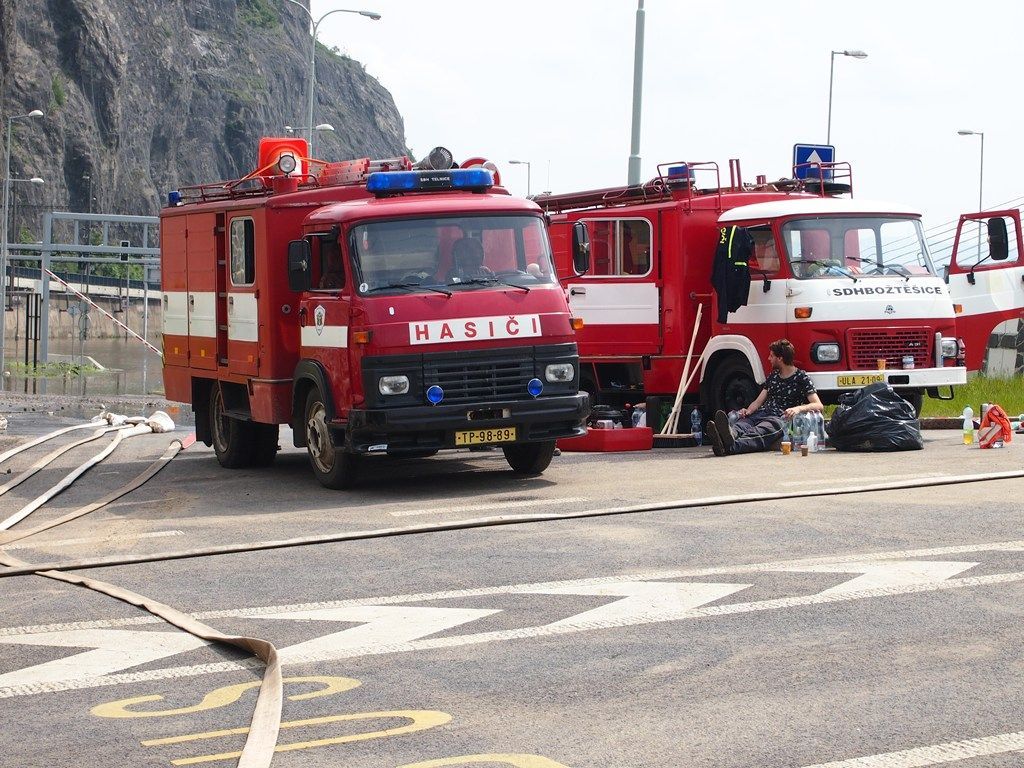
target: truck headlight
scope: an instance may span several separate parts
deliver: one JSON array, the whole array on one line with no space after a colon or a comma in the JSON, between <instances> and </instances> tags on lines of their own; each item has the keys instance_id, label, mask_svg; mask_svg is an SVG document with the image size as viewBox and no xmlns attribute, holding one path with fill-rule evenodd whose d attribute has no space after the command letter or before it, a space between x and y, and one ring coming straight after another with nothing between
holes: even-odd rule
<instances>
[{"instance_id":1,"label":"truck headlight","mask_svg":"<svg viewBox=\"0 0 1024 768\"><path fill-rule=\"evenodd\" d=\"M570 363L556 363L547 365L545 369L545 378L548 383L570 382L574 379L575 373L574 365Z\"/></svg>"},{"instance_id":2,"label":"truck headlight","mask_svg":"<svg viewBox=\"0 0 1024 768\"><path fill-rule=\"evenodd\" d=\"M408 377L404 375L391 375L380 377L378 387L380 394L385 395L399 395L409 392L410 386L410 382Z\"/></svg>"},{"instance_id":3,"label":"truck headlight","mask_svg":"<svg viewBox=\"0 0 1024 768\"><path fill-rule=\"evenodd\" d=\"M834 342L826 343L819 342L812 345L811 352L812 359L817 363L832 363L839 362L841 357L841 353L839 344Z\"/></svg>"},{"instance_id":4,"label":"truck headlight","mask_svg":"<svg viewBox=\"0 0 1024 768\"><path fill-rule=\"evenodd\" d=\"M958 354L959 346L957 338L947 337L943 337L941 340L941 354L943 358L951 359L956 358Z\"/></svg>"}]
</instances>

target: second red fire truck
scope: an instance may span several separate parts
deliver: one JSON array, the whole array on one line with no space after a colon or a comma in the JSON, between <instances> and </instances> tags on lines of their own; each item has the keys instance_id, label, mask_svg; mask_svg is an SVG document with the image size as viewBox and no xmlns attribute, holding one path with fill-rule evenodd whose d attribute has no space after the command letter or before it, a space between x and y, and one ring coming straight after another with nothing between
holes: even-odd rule
<instances>
[{"instance_id":1,"label":"second red fire truck","mask_svg":"<svg viewBox=\"0 0 1024 768\"><path fill-rule=\"evenodd\" d=\"M575 326L554 271L544 215L534 203L508 196L479 157L454 167L450 153L439 148L415 167L405 158L325 163L310 160L303 140L275 139L262 142L257 171L238 181L205 185L174 191L161 215L164 375L167 398L193 404L198 439L212 445L221 464L230 468L270 464L278 448L278 426L292 425L294 444L307 447L315 477L328 488L346 488L358 475L358 458L368 455L425 456L446 448L499 445L514 471L535 475L548 467L558 438L583 434L589 399L580 391ZM587 249L583 225L576 229L577 250Z\"/></svg>"},{"instance_id":2,"label":"second red fire truck","mask_svg":"<svg viewBox=\"0 0 1024 768\"><path fill-rule=\"evenodd\" d=\"M786 336L796 345L798 366L806 369L825 402L834 401L840 393L877 381L886 381L919 408L924 394L938 397L966 380L963 343L958 339L956 313L948 288L931 261L918 213L906 206L838 197L853 190L849 166L816 164L793 174L810 178L743 184L738 161L730 162L730 184L721 184L716 163L679 162L659 166L659 177L644 185L538 197L537 201L551 216L551 234L557 264L572 313L586 323L578 335L581 359L581 387L601 402L620 404L654 396L675 397L688 360L696 372L685 401L700 404L705 415L748 406L766 375L765 354L770 341ZM751 280L746 304L720 316L711 276L718 246L736 233L736 226L752 239L752 249L745 263ZM576 257L572 248L572 227L586 225L591 245L590 259ZM690 345L699 307L701 319L692 349Z\"/></svg>"}]
</instances>

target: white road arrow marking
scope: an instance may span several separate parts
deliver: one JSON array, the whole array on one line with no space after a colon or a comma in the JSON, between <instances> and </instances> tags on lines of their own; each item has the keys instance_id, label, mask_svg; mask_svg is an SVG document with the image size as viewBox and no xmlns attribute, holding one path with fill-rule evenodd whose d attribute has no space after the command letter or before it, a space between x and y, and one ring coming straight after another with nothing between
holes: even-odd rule
<instances>
[{"instance_id":1,"label":"white road arrow marking","mask_svg":"<svg viewBox=\"0 0 1024 768\"><path fill-rule=\"evenodd\" d=\"M592 623L625 622L642 617L650 621L669 620L695 608L747 588L752 585L732 583L676 583L632 581L590 586L570 586L530 590L536 594L619 596L625 598L594 609L577 614L545 626L549 628L586 625Z\"/></svg>"},{"instance_id":2,"label":"white road arrow marking","mask_svg":"<svg viewBox=\"0 0 1024 768\"><path fill-rule=\"evenodd\" d=\"M181 632L112 630L98 630L94 629L0 637L0 644L96 649L0 675L0 686L12 686L28 684L42 684L99 677L204 646L207 642Z\"/></svg>"},{"instance_id":3,"label":"white road arrow marking","mask_svg":"<svg viewBox=\"0 0 1024 768\"><path fill-rule=\"evenodd\" d=\"M362 626L346 629L281 649L279 653L282 662L295 663L309 659L328 660L348 657L354 649L369 649L410 642L500 612L500 609L460 609L417 607L355 606L343 608L333 608L263 615L259 618L340 622L361 622Z\"/></svg>"},{"instance_id":4,"label":"white road arrow marking","mask_svg":"<svg viewBox=\"0 0 1024 768\"><path fill-rule=\"evenodd\" d=\"M862 575L822 591L820 595L833 595L878 589L897 588L944 581L979 564L974 562L948 561L890 560L892 561L856 562L849 562L791 567L778 570L797 572L842 573L861 573Z\"/></svg>"}]
</instances>

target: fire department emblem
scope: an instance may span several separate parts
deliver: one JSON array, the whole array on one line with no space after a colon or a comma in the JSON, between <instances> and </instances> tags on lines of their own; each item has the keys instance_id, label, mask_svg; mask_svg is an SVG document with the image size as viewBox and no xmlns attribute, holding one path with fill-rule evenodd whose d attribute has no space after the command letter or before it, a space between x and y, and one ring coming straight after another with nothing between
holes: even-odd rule
<instances>
[{"instance_id":1,"label":"fire department emblem","mask_svg":"<svg viewBox=\"0 0 1024 768\"><path fill-rule=\"evenodd\" d=\"M885 314L889 314L890 315L895 313L895 309L893 305L890 304L886 306L884 310Z\"/></svg>"},{"instance_id":2,"label":"fire department emblem","mask_svg":"<svg viewBox=\"0 0 1024 768\"><path fill-rule=\"evenodd\" d=\"M326 317L326 310L322 305L318 305L314 311L314 323L316 332L318 336L322 335L324 329Z\"/></svg>"}]
</instances>

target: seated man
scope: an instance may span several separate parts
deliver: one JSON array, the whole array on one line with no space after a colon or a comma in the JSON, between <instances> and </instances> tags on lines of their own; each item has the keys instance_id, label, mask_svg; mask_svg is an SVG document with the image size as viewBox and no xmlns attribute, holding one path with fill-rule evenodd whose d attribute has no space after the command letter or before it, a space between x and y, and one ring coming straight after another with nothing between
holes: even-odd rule
<instances>
[{"instance_id":1,"label":"seated man","mask_svg":"<svg viewBox=\"0 0 1024 768\"><path fill-rule=\"evenodd\" d=\"M762 386L761 392L748 407L739 411L740 419L730 426L728 414L720 410L716 412L714 421L708 421L707 427L715 456L771 450L775 444L782 440L785 428L785 421L800 413L823 410L823 405L807 373L793 365L795 350L791 342L783 339L773 342L769 347L768 361L771 371Z\"/></svg>"},{"instance_id":2,"label":"seated man","mask_svg":"<svg viewBox=\"0 0 1024 768\"><path fill-rule=\"evenodd\" d=\"M484 258L483 246L479 240L464 237L454 243L452 250L453 267L445 282L461 282L477 278L493 277L493 272L483 264Z\"/></svg>"}]
</instances>

